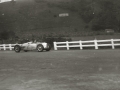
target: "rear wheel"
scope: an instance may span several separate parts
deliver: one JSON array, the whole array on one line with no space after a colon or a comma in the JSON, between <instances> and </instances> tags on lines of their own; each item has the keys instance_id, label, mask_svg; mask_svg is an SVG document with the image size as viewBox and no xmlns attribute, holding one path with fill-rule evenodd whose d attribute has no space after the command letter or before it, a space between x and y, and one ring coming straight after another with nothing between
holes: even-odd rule
<instances>
[{"instance_id":1,"label":"rear wheel","mask_svg":"<svg viewBox=\"0 0 120 90\"><path fill-rule=\"evenodd\" d=\"M21 51L21 47L18 45L17 44L14 48L14 51L18 53L19 52Z\"/></svg>"},{"instance_id":2,"label":"rear wheel","mask_svg":"<svg viewBox=\"0 0 120 90\"><path fill-rule=\"evenodd\" d=\"M50 44L47 44L47 48L46 51L50 51L51 47Z\"/></svg>"},{"instance_id":3,"label":"rear wheel","mask_svg":"<svg viewBox=\"0 0 120 90\"><path fill-rule=\"evenodd\" d=\"M44 48L43 49L43 44L42 46L41 44L37 46L37 50L38 52L42 52Z\"/></svg>"}]
</instances>

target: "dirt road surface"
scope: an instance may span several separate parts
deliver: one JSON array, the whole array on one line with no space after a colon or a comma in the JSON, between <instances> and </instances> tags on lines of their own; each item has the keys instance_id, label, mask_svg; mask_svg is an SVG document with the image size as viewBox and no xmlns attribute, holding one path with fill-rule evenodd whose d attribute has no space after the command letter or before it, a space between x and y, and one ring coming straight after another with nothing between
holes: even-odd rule
<instances>
[{"instance_id":1,"label":"dirt road surface","mask_svg":"<svg viewBox=\"0 0 120 90\"><path fill-rule=\"evenodd\" d=\"M0 90L120 90L120 49L115 49L117 50L72 50L68 51L64 50L45 52L34 52L36 51L24 52L16 53L13 51L0 51Z\"/></svg>"}]
</instances>

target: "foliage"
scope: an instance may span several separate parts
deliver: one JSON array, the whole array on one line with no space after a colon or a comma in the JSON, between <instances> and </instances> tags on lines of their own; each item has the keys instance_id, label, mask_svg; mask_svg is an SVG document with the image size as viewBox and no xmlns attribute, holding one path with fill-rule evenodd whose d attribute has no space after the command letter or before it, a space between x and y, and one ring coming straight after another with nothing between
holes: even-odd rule
<instances>
[{"instance_id":1,"label":"foliage","mask_svg":"<svg viewBox=\"0 0 120 90\"><path fill-rule=\"evenodd\" d=\"M0 41L1 39L2 43L6 43L3 41L7 40L11 41L11 43L17 39L19 38L15 35L15 32L11 31L1 31L0 34Z\"/></svg>"},{"instance_id":2,"label":"foliage","mask_svg":"<svg viewBox=\"0 0 120 90\"><path fill-rule=\"evenodd\" d=\"M0 34L0 38L4 40L7 40L9 37L9 33L6 31L2 31Z\"/></svg>"},{"instance_id":3,"label":"foliage","mask_svg":"<svg viewBox=\"0 0 120 90\"><path fill-rule=\"evenodd\" d=\"M44 37L42 41L49 43L53 48L53 42L56 42L54 41L59 42L72 41L72 39L71 38L61 37Z\"/></svg>"}]
</instances>

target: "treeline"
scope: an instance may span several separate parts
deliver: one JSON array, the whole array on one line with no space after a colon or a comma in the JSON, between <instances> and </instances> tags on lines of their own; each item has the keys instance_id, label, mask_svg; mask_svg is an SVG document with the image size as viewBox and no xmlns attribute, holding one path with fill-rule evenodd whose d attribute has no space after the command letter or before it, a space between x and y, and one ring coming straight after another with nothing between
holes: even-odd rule
<instances>
[{"instance_id":1,"label":"treeline","mask_svg":"<svg viewBox=\"0 0 120 90\"><path fill-rule=\"evenodd\" d=\"M38 36L32 35L32 36L28 38L26 37L27 38L23 37L25 38L21 37L19 37L14 33L16 32L10 31L4 31L0 32L0 44L16 44L14 43L20 44L25 43L30 41L45 42L49 43L53 48L53 42L57 41L55 42L58 42L71 41L73 40L69 37L64 37L60 36L56 37L43 35L42 36Z\"/></svg>"}]
</instances>

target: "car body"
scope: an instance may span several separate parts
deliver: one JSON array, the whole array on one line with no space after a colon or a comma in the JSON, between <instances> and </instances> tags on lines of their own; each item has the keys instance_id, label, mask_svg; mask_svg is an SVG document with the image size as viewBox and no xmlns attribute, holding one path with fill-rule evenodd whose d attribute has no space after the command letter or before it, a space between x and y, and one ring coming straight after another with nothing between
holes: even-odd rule
<instances>
[{"instance_id":1,"label":"car body","mask_svg":"<svg viewBox=\"0 0 120 90\"><path fill-rule=\"evenodd\" d=\"M14 47L14 51L16 52L20 52L22 50L26 51L25 52L33 50L37 50L38 52L42 52L44 50L49 51L51 49L50 44L49 44L45 42L29 42L21 44L16 44Z\"/></svg>"}]
</instances>

